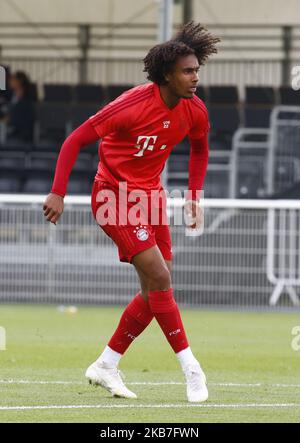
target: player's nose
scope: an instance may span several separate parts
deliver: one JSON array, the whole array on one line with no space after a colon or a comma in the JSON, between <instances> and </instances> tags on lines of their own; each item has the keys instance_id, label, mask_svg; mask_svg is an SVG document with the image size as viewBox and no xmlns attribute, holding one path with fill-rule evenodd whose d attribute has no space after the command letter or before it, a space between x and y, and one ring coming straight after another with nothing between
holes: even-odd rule
<instances>
[{"instance_id":1,"label":"player's nose","mask_svg":"<svg viewBox=\"0 0 300 443\"><path fill-rule=\"evenodd\" d=\"M196 85L198 84L199 80L199 76L197 72L195 72L193 78L193 84Z\"/></svg>"}]
</instances>

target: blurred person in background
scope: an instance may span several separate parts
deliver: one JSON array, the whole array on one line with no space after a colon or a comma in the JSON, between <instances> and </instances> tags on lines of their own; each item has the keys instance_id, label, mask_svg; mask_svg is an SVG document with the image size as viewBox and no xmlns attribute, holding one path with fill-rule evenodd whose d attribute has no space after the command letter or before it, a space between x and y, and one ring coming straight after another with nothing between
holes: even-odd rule
<instances>
[{"instance_id":1,"label":"blurred person in background","mask_svg":"<svg viewBox=\"0 0 300 443\"><path fill-rule=\"evenodd\" d=\"M30 80L27 74L22 71L17 71L10 76L8 82L10 99L9 103L6 103L2 118L6 124L7 128L7 138L22 141L32 141L35 116L34 103L32 97Z\"/></svg>"}]
</instances>

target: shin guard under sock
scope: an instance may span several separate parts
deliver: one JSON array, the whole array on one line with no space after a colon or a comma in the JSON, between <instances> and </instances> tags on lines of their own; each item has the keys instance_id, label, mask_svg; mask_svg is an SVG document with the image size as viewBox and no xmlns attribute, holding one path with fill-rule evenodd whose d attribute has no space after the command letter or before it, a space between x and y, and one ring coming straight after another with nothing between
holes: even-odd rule
<instances>
[{"instance_id":1,"label":"shin guard under sock","mask_svg":"<svg viewBox=\"0 0 300 443\"><path fill-rule=\"evenodd\" d=\"M141 297L140 293L138 293L126 308L122 315L117 328L114 334L107 345L115 351L121 354L125 352L135 338L140 335L153 319L153 315L147 302Z\"/></svg>"},{"instance_id":2,"label":"shin guard under sock","mask_svg":"<svg viewBox=\"0 0 300 443\"><path fill-rule=\"evenodd\" d=\"M171 288L165 291L149 291L149 305L151 310L165 335L174 352L177 353L185 349L189 346L177 304L173 296L173 289Z\"/></svg>"}]
</instances>

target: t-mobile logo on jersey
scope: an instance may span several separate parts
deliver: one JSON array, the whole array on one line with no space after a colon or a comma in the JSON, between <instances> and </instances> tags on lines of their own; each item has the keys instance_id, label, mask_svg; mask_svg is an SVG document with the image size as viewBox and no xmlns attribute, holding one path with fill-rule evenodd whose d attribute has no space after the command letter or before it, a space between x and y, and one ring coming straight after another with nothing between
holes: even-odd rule
<instances>
[{"instance_id":1,"label":"t-mobile logo on jersey","mask_svg":"<svg viewBox=\"0 0 300 443\"><path fill-rule=\"evenodd\" d=\"M154 149L154 144L156 143L158 136L143 136L143 135L138 137L137 142L135 146L135 148L139 149L139 152L133 155L139 157L145 156L144 155L145 150L153 151ZM165 144L160 147L160 150L164 150L167 146ZM144 141L143 145L140 144L140 143L143 139Z\"/></svg>"}]
</instances>

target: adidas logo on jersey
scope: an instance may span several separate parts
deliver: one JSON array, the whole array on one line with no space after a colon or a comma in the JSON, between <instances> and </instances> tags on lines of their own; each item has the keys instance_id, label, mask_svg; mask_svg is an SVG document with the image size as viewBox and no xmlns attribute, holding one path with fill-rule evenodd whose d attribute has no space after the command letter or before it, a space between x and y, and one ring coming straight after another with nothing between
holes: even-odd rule
<instances>
[{"instance_id":1,"label":"adidas logo on jersey","mask_svg":"<svg viewBox=\"0 0 300 443\"><path fill-rule=\"evenodd\" d=\"M169 128L170 122L171 121L163 121L163 128Z\"/></svg>"}]
</instances>

